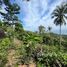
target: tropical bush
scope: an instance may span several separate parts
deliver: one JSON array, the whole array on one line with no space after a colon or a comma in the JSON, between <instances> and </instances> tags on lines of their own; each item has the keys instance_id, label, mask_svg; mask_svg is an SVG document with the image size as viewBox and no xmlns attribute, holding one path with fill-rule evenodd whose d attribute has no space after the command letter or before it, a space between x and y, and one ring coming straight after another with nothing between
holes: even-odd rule
<instances>
[{"instance_id":1,"label":"tropical bush","mask_svg":"<svg viewBox=\"0 0 67 67\"><path fill-rule=\"evenodd\" d=\"M38 67L55 67L53 66L58 67L63 67L67 66L67 58L66 60L67 56L67 53L66 55L67 52L65 54L64 50L59 52L59 50L58 46L52 46L54 45L50 46L52 45L48 46L50 45L46 46L48 45L38 44L30 44L26 45L23 45L23 46L19 48L20 49L16 51L19 51L18 54L19 52L18 56L17 60L18 58L18 64L29 64L31 62L35 62L37 66Z\"/></svg>"},{"instance_id":2,"label":"tropical bush","mask_svg":"<svg viewBox=\"0 0 67 67\"><path fill-rule=\"evenodd\" d=\"M6 64L8 60L7 59L8 54L8 50L10 47L11 42L10 42L9 38L5 38L1 40L0 43L0 67L5 67L5 63Z\"/></svg>"}]
</instances>

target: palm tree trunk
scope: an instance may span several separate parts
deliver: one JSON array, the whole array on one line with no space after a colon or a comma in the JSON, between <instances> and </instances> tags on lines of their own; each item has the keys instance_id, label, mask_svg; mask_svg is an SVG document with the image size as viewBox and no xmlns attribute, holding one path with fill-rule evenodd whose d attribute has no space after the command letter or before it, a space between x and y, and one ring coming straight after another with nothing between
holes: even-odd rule
<instances>
[{"instance_id":1,"label":"palm tree trunk","mask_svg":"<svg viewBox=\"0 0 67 67\"><path fill-rule=\"evenodd\" d=\"M60 50L61 48L61 23L60 25Z\"/></svg>"}]
</instances>

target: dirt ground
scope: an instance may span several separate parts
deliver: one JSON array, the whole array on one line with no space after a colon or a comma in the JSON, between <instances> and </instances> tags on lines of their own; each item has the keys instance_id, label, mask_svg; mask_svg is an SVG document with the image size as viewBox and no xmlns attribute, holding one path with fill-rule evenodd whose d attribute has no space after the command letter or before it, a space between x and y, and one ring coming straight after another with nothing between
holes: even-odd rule
<instances>
[{"instance_id":1,"label":"dirt ground","mask_svg":"<svg viewBox=\"0 0 67 67\"><path fill-rule=\"evenodd\" d=\"M27 66L32 67L36 67L36 64L32 63L32 64L27 65L29 66L25 65L20 65L17 67L29 67Z\"/></svg>"}]
</instances>

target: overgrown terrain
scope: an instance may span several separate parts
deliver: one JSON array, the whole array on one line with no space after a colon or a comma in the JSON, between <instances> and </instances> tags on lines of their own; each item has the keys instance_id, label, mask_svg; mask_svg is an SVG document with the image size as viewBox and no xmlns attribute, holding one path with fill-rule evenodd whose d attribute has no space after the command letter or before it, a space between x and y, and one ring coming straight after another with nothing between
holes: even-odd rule
<instances>
[{"instance_id":1,"label":"overgrown terrain","mask_svg":"<svg viewBox=\"0 0 67 67\"><path fill-rule=\"evenodd\" d=\"M13 67L13 66L15 67L21 65L27 64L27 65L31 63L35 63L37 66L38 67L66 67L67 65L67 38L64 37L66 36L62 36L62 44L60 47L59 43L59 39L57 34L52 34L54 33L48 34L50 33L43 33L45 34L41 35L40 34L35 32L25 31L24 32L23 27L19 26L17 27L19 27L18 30L20 31L16 31L16 28L14 32L13 33L11 30L11 27L10 27L6 29L10 31L10 32L7 32L7 34L3 33L5 32L4 29L3 30L1 26L1 30L2 29L0 32L2 33L0 34L4 34L2 35L4 36L0 35L1 36L0 43L0 67L5 67L5 65L7 66L11 65ZM13 34L14 33L14 36L8 34L12 32Z\"/></svg>"},{"instance_id":2,"label":"overgrown terrain","mask_svg":"<svg viewBox=\"0 0 67 67\"><path fill-rule=\"evenodd\" d=\"M23 65L26 65L27 67L31 65L29 64L34 64L35 65L33 66L33 65L30 67L33 67L36 66L34 67L67 67L67 35L61 35L61 40L59 36L60 36L60 35L53 33L49 30L51 30L51 27L48 28L49 32L47 32L45 31L43 26L39 26L39 31L37 32L25 31L22 24L21 25L21 20L20 22L16 14L18 14L20 9L18 5L16 4L12 4L8 1L10 0L3 0L4 3L2 4L5 4L7 13L5 14L1 12L0 13L4 18L3 19L5 20L1 20L0 23L0 67L19 67L21 65L23 67ZM12 23L9 22L12 21ZM17 8L15 7L18 6Z\"/></svg>"}]
</instances>

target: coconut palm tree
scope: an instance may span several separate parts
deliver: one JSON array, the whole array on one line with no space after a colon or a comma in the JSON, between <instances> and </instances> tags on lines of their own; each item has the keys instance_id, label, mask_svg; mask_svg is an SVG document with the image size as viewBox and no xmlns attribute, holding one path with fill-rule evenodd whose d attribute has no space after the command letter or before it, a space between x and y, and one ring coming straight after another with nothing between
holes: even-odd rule
<instances>
[{"instance_id":1,"label":"coconut palm tree","mask_svg":"<svg viewBox=\"0 0 67 67\"><path fill-rule=\"evenodd\" d=\"M48 29L49 33L51 31L52 27L49 26Z\"/></svg>"},{"instance_id":2,"label":"coconut palm tree","mask_svg":"<svg viewBox=\"0 0 67 67\"><path fill-rule=\"evenodd\" d=\"M65 22L66 17L65 12L66 10L64 5L59 5L61 6L57 6L55 10L54 10L52 14L52 18L54 18L54 23L57 27L59 24L60 28L60 47L61 45L61 27L63 24L66 25L66 20Z\"/></svg>"},{"instance_id":3,"label":"coconut palm tree","mask_svg":"<svg viewBox=\"0 0 67 67\"><path fill-rule=\"evenodd\" d=\"M50 36L51 31L52 27L48 26L49 36Z\"/></svg>"}]
</instances>

